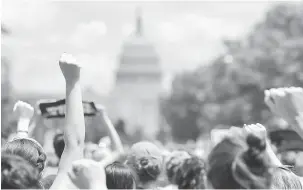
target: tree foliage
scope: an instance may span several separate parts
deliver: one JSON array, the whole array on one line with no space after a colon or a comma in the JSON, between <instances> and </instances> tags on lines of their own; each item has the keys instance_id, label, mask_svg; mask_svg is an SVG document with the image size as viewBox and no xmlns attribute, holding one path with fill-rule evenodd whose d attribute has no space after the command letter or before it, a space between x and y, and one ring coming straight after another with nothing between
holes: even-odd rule
<instances>
[{"instance_id":1,"label":"tree foliage","mask_svg":"<svg viewBox=\"0 0 303 190\"><path fill-rule=\"evenodd\" d=\"M223 42L226 48L226 54L220 55L209 64L205 66L202 66L193 71L177 75L173 82L171 95L166 99L162 105L164 112L164 116L171 128L172 134L175 140L182 141L190 139L195 139L202 133L207 133L213 128L221 126L240 126L246 123L251 123L260 122L266 124L270 127L276 126L274 119L264 103L264 90L272 87L295 86L302 86L303 82L303 3L298 3L288 4L278 4L269 10L262 21L255 25L252 31L241 40L226 40Z\"/></svg>"},{"instance_id":2,"label":"tree foliage","mask_svg":"<svg viewBox=\"0 0 303 190\"><path fill-rule=\"evenodd\" d=\"M1 128L1 138L7 138L10 133L16 128L16 122L13 117L11 113L13 107L11 99L11 87L9 77L10 73L9 72L9 61L7 57L2 52L1 59ZM1 28L1 37L6 37L10 32L2 23Z\"/></svg>"}]
</instances>

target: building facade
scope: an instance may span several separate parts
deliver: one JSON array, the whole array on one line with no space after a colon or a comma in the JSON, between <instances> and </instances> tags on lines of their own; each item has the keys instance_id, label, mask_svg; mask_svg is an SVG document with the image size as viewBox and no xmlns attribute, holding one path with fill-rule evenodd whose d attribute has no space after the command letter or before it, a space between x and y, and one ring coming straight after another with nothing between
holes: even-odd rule
<instances>
[{"instance_id":1,"label":"building facade","mask_svg":"<svg viewBox=\"0 0 303 190\"><path fill-rule=\"evenodd\" d=\"M136 130L140 129L147 136L154 137L159 128L160 119L159 110L159 100L162 90L162 74L159 57L153 45L149 42L144 34L141 13L138 10L136 21L136 30L123 44L121 53L119 57L119 66L116 75L116 79L115 86L109 98L110 104L107 106L111 115L118 119L123 120L125 123L127 133L133 134Z\"/></svg>"},{"instance_id":2,"label":"building facade","mask_svg":"<svg viewBox=\"0 0 303 190\"><path fill-rule=\"evenodd\" d=\"M116 78L115 85L109 96L103 97L95 93L92 88L85 89L83 93L83 99L104 105L114 124L120 123L117 121L123 121L124 125L121 133L117 127L120 137L126 141L132 142L133 139L128 139L140 129L144 134L145 137L155 138L158 131L161 120L159 106L159 102L162 91L162 74L159 57L153 45L147 39L144 34L140 12L139 11L136 20L136 31L126 39L122 46L122 50L118 58L119 66L116 72ZM53 152L52 141L54 135L57 129L62 129L63 119L53 120L46 120L42 124L39 124L32 134L43 145L48 152ZM90 118L86 117L86 141L97 143L101 137L108 135L102 126L100 126L100 122L98 118ZM40 99L54 99L65 98L62 96L52 95L45 95L41 94L36 96L30 95L20 95L19 98L33 104Z\"/></svg>"}]
</instances>

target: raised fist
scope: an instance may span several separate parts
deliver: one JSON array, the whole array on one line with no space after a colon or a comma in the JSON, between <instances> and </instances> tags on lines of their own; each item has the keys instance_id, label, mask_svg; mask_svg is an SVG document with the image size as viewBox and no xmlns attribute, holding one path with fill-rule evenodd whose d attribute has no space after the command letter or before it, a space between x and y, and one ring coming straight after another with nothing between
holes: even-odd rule
<instances>
[{"instance_id":1,"label":"raised fist","mask_svg":"<svg viewBox=\"0 0 303 190\"><path fill-rule=\"evenodd\" d=\"M244 124L243 128L238 127L234 127L234 126L230 128L227 132L226 136L230 138L236 138L241 139L245 142L248 135L251 134L252 134L259 137L263 139L266 139L267 137L267 133L266 128L262 125L258 123L257 124L245 125Z\"/></svg>"},{"instance_id":2,"label":"raised fist","mask_svg":"<svg viewBox=\"0 0 303 190\"><path fill-rule=\"evenodd\" d=\"M103 167L101 167L99 163L92 160L84 159L80 160L78 160L73 163L72 168L72 169L68 174L72 182L80 189L93 189L93 186L96 184L100 185L101 190L103 188L101 187L106 187L106 177L105 172Z\"/></svg>"},{"instance_id":3,"label":"raised fist","mask_svg":"<svg viewBox=\"0 0 303 190\"><path fill-rule=\"evenodd\" d=\"M104 159L100 162L92 161L94 160L84 159L75 161L72 165L72 170L68 172L68 175L72 182L80 189L107 189L106 184L106 180L105 167L109 164L113 163L119 156L119 154L117 154L113 153Z\"/></svg>"},{"instance_id":4,"label":"raised fist","mask_svg":"<svg viewBox=\"0 0 303 190\"><path fill-rule=\"evenodd\" d=\"M105 107L101 104L96 104L96 107L98 111L103 112L105 111Z\"/></svg>"},{"instance_id":5,"label":"raised fist","mask_svg":"<svg viewBox=\"0 0 303 190\"><path fill-rule=\"evenodd\" d=\"M261 124L257 123L258 124L245 125L244 128L247 135L250 134L255 135L253 136L260 138L258 139L262 140L260 141L265 143L265 150L267 157L268 158L270 163L274 165L281 165L281 163L279 159L277 157L274 152L273 147L269 140L267 136L267 131L265 127Z\"/></svg>"},{"instance_id":6,"label":"raised fist","mask_svg":"<svg viewBox=\"0 0 303 190\"><path fill-rule=\"evenodd\" d=\"M291 125L292 125L297 122L295 121L297 116L300 116L303 112L303 88L291 87L289 88L279 88L267 90L265 92L265 102L272 112L278 116L279 116L289 123Z\"/></svg>"},{"instance_id":7,"label":"raised fist","mask_svg":"<svg viewBox=\"0 0 303 190\"><path fill-rule=\"evenodd\" d=\"M67 83L68 82L74 82L79 80L80 78L80 67L79 63L77 63L75 58L71 55L66 53L63 53L60 58L59 63L62 73Z\"/></svg>"},{"instance_id":8,"label":"raised fist","mask_svg":"<svg viewBox=\"0 0 303 190\"><path fill-rule=\"evenodd\" d=\"M262 125L258 123L257 124L245 125L244 124L244 128L248 135L249 134L253 134L263 139L266 139L267 137L267 132L266 128Z\"/></svg>"},{"instance_id":9,"label":"raised fist","mask_svg":"<svg viewBox=\"0 0 303 190\"><path fill-rule=\"evenodd\" d=\"M105 107L104 106L100 104L96 104L96 106L98 113L99 116L103 117L107 116Z\"/></svg>"},{"instance_id":10,"label":"raised fist","mask_svg":"<svg viewBox=\"0 0 303 190\"><path fill-rule=\"evenodd\" d=\"M24 118L31 119L33 117L34 113L34 109L31 105L27 103L22 101L18 101L14 106L13 111L16 115L18 115L19 118Z\"/></svg>"}]
</instances>

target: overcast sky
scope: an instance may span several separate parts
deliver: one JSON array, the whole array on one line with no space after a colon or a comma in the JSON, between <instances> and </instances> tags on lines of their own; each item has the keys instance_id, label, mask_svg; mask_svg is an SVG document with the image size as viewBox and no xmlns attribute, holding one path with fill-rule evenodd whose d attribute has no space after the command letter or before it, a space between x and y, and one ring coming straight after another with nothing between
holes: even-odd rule
<instances>
[{"instance_id":1,"label":"overcast sky","mask_svg":"<svg viewBox=\"0 0 303 190\"><path fill-rule=\"evenodd\" d=\"M135 27L135 13L136 7L141 7L142 11L144 30L144 34L155 46L161 57L161 65L166 77L165 87L171 75L177 72L194 68L205 63L223 51L221 41L222 37L242 37L258 21L263 18L264 14L272 4L267 2L201 2L121 2L83 1L2 0L2 22L11 30L11 35L2 39L8 50L12 65L12 81L16 92L40 92L56 94L64 92L64 82L58 66L58 59L63 51L74 54L78 60L84 63L86 67L83 71L83 85L92 87L99 93L105 94L112 88L114 72L118 65L117 57L120 52L123 42Z\"/></svg>"}]
</instances>

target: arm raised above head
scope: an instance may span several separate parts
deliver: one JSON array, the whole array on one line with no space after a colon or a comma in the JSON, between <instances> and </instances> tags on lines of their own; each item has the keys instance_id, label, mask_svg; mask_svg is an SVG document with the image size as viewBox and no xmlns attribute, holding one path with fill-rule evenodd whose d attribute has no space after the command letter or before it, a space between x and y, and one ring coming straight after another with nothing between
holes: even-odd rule
<instances>
[{"instance_id":1,"label":"arm raised above head","mask_svg":"<svg viewBox=\"0 0 303 190\"><path fill-rule=\"evenodd\" d=\"M66 188L66 182L68 179L67 172L71 167L73 161L83 158L83 153L85 133L85 123L82 102L81 88L80 81L80 67L72 56L67 54L63 54L59 62L60 67L66 83L66 112L64 128L64 135L65 147L62 156L60 160L58 172L57 176L51 188L54 189L62 188L62 187Z\"/></svg>"},{"instance_id":2,"label":"arm raised above head","mask_svg":"<svg viewBox=\"0 0 303 190\"><path fill-rule=\"evenodd\" d=\"M68 149L70 147L72 148L79 147L79 145L83 146L84 142L85 132L85 124L83 108L82 101L81 89L80 80L80 65L76 64L76 60L70 55L63 55L59 63L60 67L65 79L66 85L66 112L64 128L65 138L65 145Z\"/></svg>"},{"instance_id":3,"label":"arm raised above head","mask_svg":"<svg viewBox=\"0 0 303 190\"><path fill-rule=\"evenodd\" d=\"M123 153L124 151L123 145L119 136L119 135L116 130L110 119L107 114L104 108L100 108L99 111L98 116L99 116L101 120L102 126L104 125L109 135L112 142L113 147L112 147L115 152Z\"/></svg>"},{"instance_id":4,"label":"arm raised above head","mask_svg":"<svg viewBox=\"0 0 303 190\"><path fill-rule=\"evenodd\" d=\"M291 126L303 139L303 88L295 87L290 87L288 88L275 88L268 90L265 91L265 102L272 112L278 116L282 118L291 125Z\"/></svg>"},{"instance_id":5,"label":"arm raised above head","mask_svg":"<svg viewBox=\"0 0 303 190\"><path fill-rule=\"evenodd\" d=\"M30 122L34 114L34 109L31 105L27 103L22 101L18 101L14 106L14 110L13 108L14 113L18 115L18 119L17 132L16 138L28 138L29 136L29 130Z\"/></svg>"}]
</instances>

